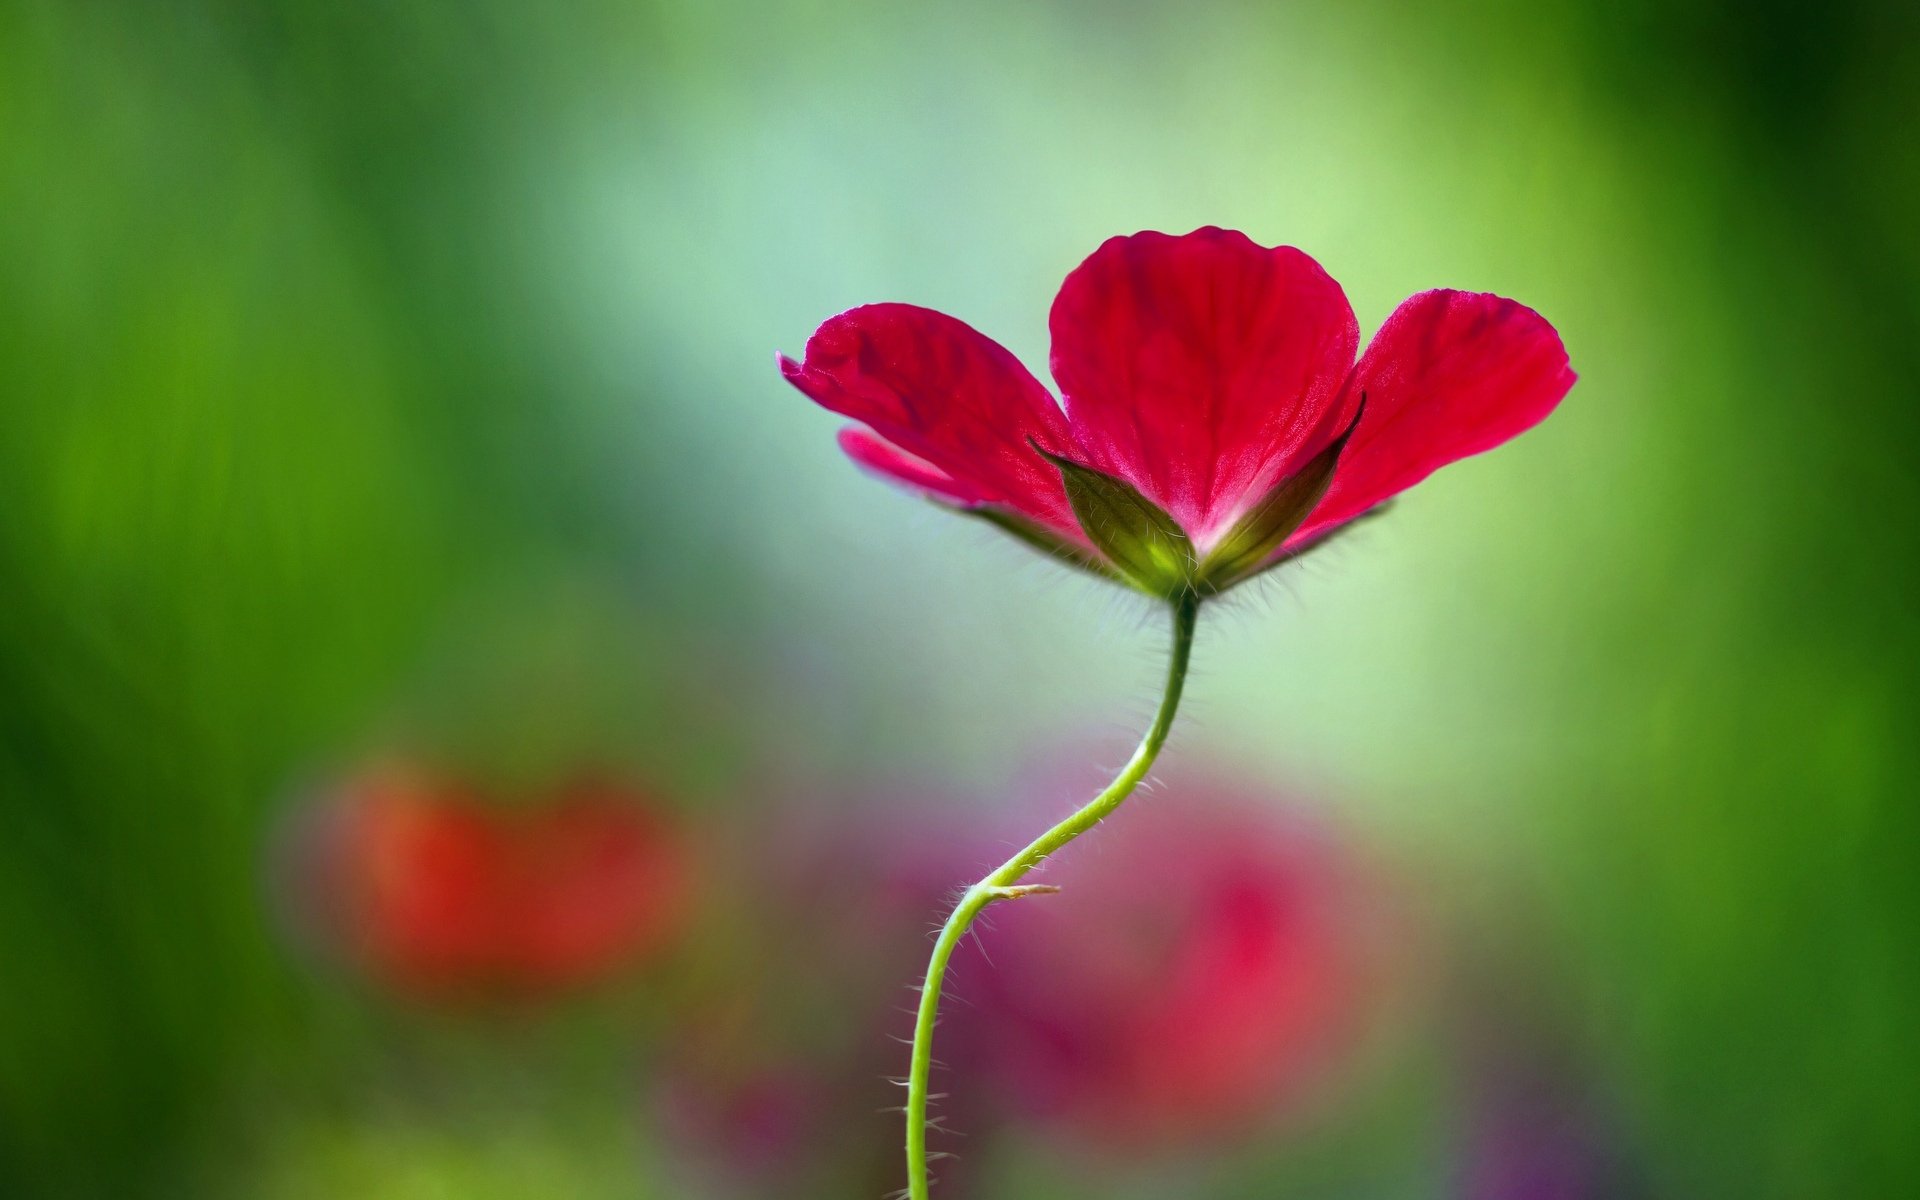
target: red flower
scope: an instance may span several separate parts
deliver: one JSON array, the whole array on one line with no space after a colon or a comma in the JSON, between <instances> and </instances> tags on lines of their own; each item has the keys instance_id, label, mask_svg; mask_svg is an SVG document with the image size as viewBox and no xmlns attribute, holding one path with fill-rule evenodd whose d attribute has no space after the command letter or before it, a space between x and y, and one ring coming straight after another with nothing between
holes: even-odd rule
<instances>
[{"instance_id":1,"label":"red flower","mask_svg":"<svg viewBox=\"0 0 1920 1200\"><path fill-rule=\"evenodd\" d=\"M1052 369L1066 408L1007 350L952 316L905 304L869 304L830 318L809 340L804 364L780 357L785 378L825 408L860 422L839 435L845 453L875 473L998 523L1061 556L1155 592L1188 587L1214 592L1284 560L1454 460L1492 448L1544 419L1576 380L1555 329L1530 308L1494 295L1441 290L1421 293L1400 304L1356 363L1357 322L1342 290L1310 257L1292 247L1262 248L1239 232L1208 227L1180 237L1150 232L1110 239L1067 278L1051 308Z\"/></svg>"},{"instance_id":2,"label":"red flower","mask_svg":"<svg viewBox=\"0 0 1920 1200\"><path fill-rule=\"evenodd\" d=\"M463 784L422 774L386 772L359 781L338 797L309 847L309 899L320 914L328 940L371 975L403 991L428 995L489 993L539 997L602 979L660 949L680 926L688 880L683 846L664 820L624 789L602 784L575 784L536 809L514 810L491 805Z\"/></svg>"}]
</instances>

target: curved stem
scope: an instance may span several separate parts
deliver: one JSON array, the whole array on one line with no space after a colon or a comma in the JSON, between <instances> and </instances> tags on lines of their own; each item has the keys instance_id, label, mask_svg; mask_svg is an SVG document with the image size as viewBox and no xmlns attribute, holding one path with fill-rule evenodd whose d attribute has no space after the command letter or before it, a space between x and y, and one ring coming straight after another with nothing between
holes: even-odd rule
<instances>
[{"instance_id":1,"label":"curved stem","mask_svg":"<svg viewBox=\"0 0 1920 1200\"><path fill-rule=\"evenodd\" d=\"M968 888L940 931L929 963L918 1006L908 1084L906 1144L909 1200L930 1200L926 1140L932 1041L945 972L954 949L982 910L994 902L1054 889L1033 886L1016 887L1017 882L1051 855L1104 819L1133 792L1150 770L1170 732L1186 679L1200 600L1196 594L1185 593L1174 599L1172 651L1164 693L1152 724L1117 777L1091 801L1034 840L982 880Z\"/></svg>"}]
</instances>

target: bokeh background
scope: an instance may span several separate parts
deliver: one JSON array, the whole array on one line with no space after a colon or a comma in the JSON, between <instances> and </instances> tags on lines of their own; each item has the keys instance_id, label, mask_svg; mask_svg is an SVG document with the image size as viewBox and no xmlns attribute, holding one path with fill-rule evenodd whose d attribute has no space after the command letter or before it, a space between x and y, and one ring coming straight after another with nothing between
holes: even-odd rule
<instances>
[{"instance_id":1,"label":"bokeh background","mask_svg":"<svg viewBox=\"0 0 1920 1200\"><path fill-rule=\"evenodd\" d=\"M835 422L780 383L772 359L842 307L895 298L952 311L1042 365L1046 306L1063 274L1109 234L1217 223L1308 249L1346 286L1366 331L1408 293L1437 285L1503 292L1551 317L1583 378L1560 412L1524 440L1430 480L1384 519L1204 619L1190 708L1151 806L1157 819L1225 789L1352 869L1337 925L1368 966L1335 987L1312 954L1284 970L1367 1029L1299 1019L1297 1041L1342 1062L1239 1105L1207 1139L1103 1143L994 1105L1037 1085L953 1029L955 1127L973 1133L948 1193L1032 1198L1907 1196L1920 1186L1913 560L1920 313L1920 31L1911 6L1681 3L1229 4L92 3L20 1L0 10L0 1195L62 1197L879 1196L897 1135L862 1090L904 1056L879 1026L917 973L940 894L1064 799L1033 780L1112 760L1151 708L1165 646L1158 614L854 473L831 446ZM1240 1016L1213 1046L1259 1045L1268 993L1203 971L1170 1029ZM587 778L652 824L538 823ZM955 989L989 1015L1014 968L966 960ZM474 905L558 914L508 952ZM536 843L545 857L508 890L459 875ZM411 795L429 850L365 814ZM1046 946L1039 900L984 937ZM1076 1051L1109 1067L1140 1034ZM582 914L648 911L595 933Z\"/></svg>"}]
</instances>

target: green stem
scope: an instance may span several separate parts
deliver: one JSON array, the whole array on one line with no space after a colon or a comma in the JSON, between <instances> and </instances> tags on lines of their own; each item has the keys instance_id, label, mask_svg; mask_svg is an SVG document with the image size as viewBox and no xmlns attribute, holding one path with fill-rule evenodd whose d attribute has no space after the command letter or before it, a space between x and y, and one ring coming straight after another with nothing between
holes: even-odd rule
<instances>
[{"instance_id":1,"label":"green stem","mask_svg":"<svg viewBox=\"0 0 1920 1200\"><path fill-rule=\"evenodd\" d=\"M1151 726L1118 776L1089 803L1058 823L965 892L939 934L927 970L918 1007L908 1082L906 1145L909 1200L930 1200L926 1143L931 1047L945 972L954 949L982 910L993 902L1055 889L1034 886L1016 887L1017 882L1051 855L1110 815L1135 789L1150 770L1170 732L1186 679L1200 599L1188 592L1175 598L1171 657L1164 693Z\"/></svg>"}]
</instances>

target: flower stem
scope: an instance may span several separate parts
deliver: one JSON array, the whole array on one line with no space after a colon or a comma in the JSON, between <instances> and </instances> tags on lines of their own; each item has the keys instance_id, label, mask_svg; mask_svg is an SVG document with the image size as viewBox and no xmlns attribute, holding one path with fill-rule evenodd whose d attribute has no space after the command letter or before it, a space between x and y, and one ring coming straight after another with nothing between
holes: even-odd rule
<instances>
[{"instance_id":1,"label":"flower stem","mask_svg":"<svg viewBox=\"0 0 1920 1200\"><path fill-rule=\"evenodd\" d=\"M1051 889L1013 886L1048 857L1103 820L1131 794L1153 766L1171 730L1186 679L1200 599L1188 591L1173 599L1173 639L1165 690L1151 726L1117 777L1089 803L1052 827L963 894L938 936L921 991L913 1040L906 1112L906 1148L909 1200L930 1200L926 1143L931 1047L945 972L954 949L982 910L998 899L1013 899Z\"/></svg>"}]
</instances>

